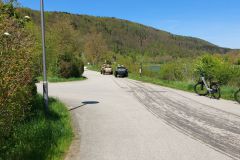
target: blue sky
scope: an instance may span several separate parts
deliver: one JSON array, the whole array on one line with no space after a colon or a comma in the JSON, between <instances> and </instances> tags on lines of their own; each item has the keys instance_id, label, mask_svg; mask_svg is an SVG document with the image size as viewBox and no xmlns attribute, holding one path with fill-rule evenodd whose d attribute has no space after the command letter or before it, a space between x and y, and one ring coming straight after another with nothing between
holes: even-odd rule
<instances>
[{"instance_id":1,"label":"blue sky","mask_svg":"<svg viewBox=\"0 0 240 160\"><path fill-rule=\"evenodd\" d=\"M188 36L198 37L223 47L236 48L240 48L240 0L45 0L45 10L50 11L63 11L72 13L85 14L99 16L115 17L141 23L142 24L150 26L176 34ZM22 6L31 8L39 11L39 0L19 0Z\"/></svg>"}]
</instances>

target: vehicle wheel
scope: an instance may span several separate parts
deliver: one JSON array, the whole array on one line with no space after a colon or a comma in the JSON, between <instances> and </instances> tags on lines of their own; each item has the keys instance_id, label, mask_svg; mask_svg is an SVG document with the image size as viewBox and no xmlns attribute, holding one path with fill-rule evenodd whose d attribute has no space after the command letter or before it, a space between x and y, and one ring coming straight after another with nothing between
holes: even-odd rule
<instances>
[{"instance_id":1,"label":"vehicle wheel","mask_svg":"<svg viewBox=\"0 0 240 160\"><path fill-rule=\"evenodd\" d=\"M239 103L240 103L240 90L238 90L234 95L235 100Z\"/></svg>"},{"instance_id":2,"label":"vehicle wheel","mask_svg":"<svg viewBox=\"0 0 240 160\"><path fill-rule=\"evenodd\" d=\"M216 99L220 99L221 98L221 94L219 85L215 83L213 84L212 84L210 88L212 89L212 93L211 93L214 98Z\"/></svg>"},{"instance_id":3,"label":"vehicle wheel","mask_svg":"<svg viewBox=\"0 0 240 160\"><path fill-rule=\"evenodd\" d=\"M208 93L208 91L204 85L203 82L198 82L194 87L194 89L195 93L196 93L201 96L206 96Z\"/></svg>"}]
</instances>

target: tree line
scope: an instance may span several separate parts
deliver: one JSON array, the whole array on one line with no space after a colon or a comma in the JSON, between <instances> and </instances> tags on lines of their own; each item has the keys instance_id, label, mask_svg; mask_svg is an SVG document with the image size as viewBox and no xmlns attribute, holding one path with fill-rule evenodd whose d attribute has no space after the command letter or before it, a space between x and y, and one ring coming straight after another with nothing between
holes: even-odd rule
<instances>
[{"instance_id":1,"label":"tree line","mask_svg":"<svg viewBox=\"0 0 240 160\"><path fill-rule=\"evenodd\" d=\"M116 57L130 57L139 63L144 60L147 63L165 63L181 58L196 57L202 55L206 52L212 54L216 53L221 54L225 54L232 51L231 49L219 47L206 41L197 38L174 35L170 33L128 21L114 18L96 17L84 15L78 15L62 12L46 12L46 22L47 30L46 34L47 40L47 51L49 58L48 57L49 74L57 74L57 56L65 52L78 57L85 62L89 62L92 64L97 64L102 63L106 60L112 61L116 61ZM40 27L40 23L39 12L28 9L20 8L21 14L28 15L32 18L33 25L32 27L33 33L39 33ZM39 42L40 40L40 34L35 34Z\"/></svg>"}]
</instances>

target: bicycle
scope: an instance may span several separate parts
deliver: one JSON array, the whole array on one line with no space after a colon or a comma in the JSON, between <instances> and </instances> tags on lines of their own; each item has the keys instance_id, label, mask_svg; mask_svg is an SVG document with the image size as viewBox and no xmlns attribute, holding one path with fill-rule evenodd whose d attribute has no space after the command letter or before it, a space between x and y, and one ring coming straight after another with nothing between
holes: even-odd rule
<instances>
[{"instance_id":1,"label":"bicycle","mask_svg":"<svg viewBox=\"0 0 240 160\"><path fill-rule=\"evenodd\" d=\"M216 99L220 99L221 95L220 88L220 84L217 82L212 82L210 78L209 81L210 82L207 82L204 75L202 73L201 76L198 82L194 85L194 89L195 93L196 93L201 96L206 96L210 94L212 95L210 96Z\"/></svg>"},{"instance_id":2,"label":"bicycle","mask_svg":"<svg viewBox=\"0 0 240 160\"><path fill-rule=\"evenodd\" d=\"M234 97L237 102L240 103L240 88L239 90L235 92Z\"/></svg>"}]
</instances>

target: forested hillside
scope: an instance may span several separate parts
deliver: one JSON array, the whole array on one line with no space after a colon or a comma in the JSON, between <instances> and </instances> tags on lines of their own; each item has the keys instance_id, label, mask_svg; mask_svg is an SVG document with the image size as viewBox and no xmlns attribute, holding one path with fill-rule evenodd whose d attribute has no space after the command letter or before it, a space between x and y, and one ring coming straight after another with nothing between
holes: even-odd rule
<instances>
[{"instance_id":1,"label":"forested hillside","mask_svg":"<svg viewBox=\"0 0 240 160\"><path fill-rule=\"evenodd\" d=\"M120 55L130 57L134 60L142 59L146 62L155 63L162 63L176 58L191 57L195 57L204 53L216 53L223 54L229 52L231 49L222 48L203 40L196 38L180 36L176 35L139 24L114 18L95 17L84 15L77 15L59 12L47 12L46 15L47 35L48 55L50 56L49 60L51 60L51 56L55 56L63 51L76 54L86 59L92 63L98 63L110 58L116 59L116 55ZM21 9L22 14L30 16L33 22L35 33L40 33L39 31L40 21L39 12L28 9Z\"/></svg>"}]
</instances>

